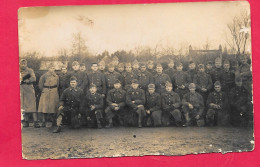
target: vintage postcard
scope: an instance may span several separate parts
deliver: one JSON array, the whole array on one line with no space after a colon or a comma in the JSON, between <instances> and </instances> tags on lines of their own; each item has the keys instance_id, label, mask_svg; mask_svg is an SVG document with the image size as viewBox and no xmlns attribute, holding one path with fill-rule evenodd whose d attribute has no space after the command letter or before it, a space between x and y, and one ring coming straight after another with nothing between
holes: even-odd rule
<instances>
[{"instance_id":1,"label":"vintage postcard","mask_svg":"<svg viewBox=\"0 0 260 167\"><path fill-rule=\"evenodd\" d=\"M155 4L77 6L43 7L28 7L20 8L18 12L19 42L20 90L22 134L22 153L24 159L58 159L135 156L154 155L180 155L218 152L223 153L252 151L254 147L252 76L250 4L244 1L175 3Z\"/></svg>"}]
</instances>

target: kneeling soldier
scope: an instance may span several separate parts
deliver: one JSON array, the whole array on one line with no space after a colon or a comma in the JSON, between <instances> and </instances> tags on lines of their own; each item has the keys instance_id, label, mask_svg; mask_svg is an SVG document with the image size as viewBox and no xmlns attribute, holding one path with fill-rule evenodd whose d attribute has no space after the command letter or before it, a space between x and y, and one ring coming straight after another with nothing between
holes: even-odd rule
<instances>
[{"instance_id":1,"label":"kneeling soldier","mask_svg":"<svg viewBox=\"0 0 260 167\"><path fill-rule=\"evenodd\" d=\"M87 121L91 128L92 127L94 127L96 123L97 125L97 126L100 130L102 127L101 122L103 118L102 109L103 111L103 97L101 94L97 93L97 89L95 84L91 84L89 87L89 91L85 97L84 102L84 103L86 106L84 108L86 113L87 119Z\"/></svg>"},{"instance_id":2,"label":"kneeling soldier","mask_svg":"<svg viewBox=\"0 0 260 167\"><path fill-rule=\"evenodd\" d=\"M162 112L160 108L161 108L161 99L159 94L155 92L155 85L153 84L149 84L148 87L148 92L146 92L146 105L145 105L147 116L148 114L147 125L148 126L152 125L151 124L151 122L153 122L153 126L161 126L161 118Z\"/></svg>"},{"instance_id":3,"label":"kneeling soldier","mask_svg":"<svg viewBox=\"0 0 260 167\"><path fill-rule=\"evenodd\" d=\"M207 124L212 126L217 124L218 125L225 125L228 123L227 106L227 101L228 99L225 93L221 91L221 86L219 81L217 81L214 83L214 87L215 91L210 93L207 99L207 104L208 110L206 116L206 122Z\"/></svg>"},{"instance_id":4,"label":"kneeling soldier","mask_svg":"<svg viewBox=\"0 0 260 167\"><path fill-rule=\"evenodd\" d=\"M182 107L186 122L184 126L188 126L193 123L196 123L197 126L204 126L205 123L203 117L204 107L204 103L203 98L200 94L195 91L196 89L196 87L194 83L191 83L189 86L189 92L183 96L182 102L183 106Z\"/></svg>"},{"instance_id":5,"label":"kneeling soldier","mask_svg":"<svg viewBox=\"0 0 260 167\"><path fill-rule=\"evenodd\" d=\"M142 126L142 121L144 117L146 114L144 107L145 101L145 95L144 90L143 90L137 87L139 86L138 81L138 80L134 79L135 80L132 80L131 88L127 90L126 97L126 103L129 107L131 109L130 114L131 116L130 121L135 120L136 116L138 117L138 127L141 128Z\"/></svg>"},{"instance_id":6,"label":"kneeling soldier","mask_svg":"<svg viewBox=\"0 0 260 167\"><path fill-rule=\"evenodd\" d=\"M79 128L80 126L79 118L81 117L80 112L81 104L83 96L83 90L77 87L77 81L76 77L71 77L70 80L70 87L64 90L64 91L61 96L60 101L60 106L57 113L57 127L53 132L53 133L57 133L61 131L61 125L62 119L71 118L68 121L72 128Z\"/></svg>"},{"instance_id":7,"label":"kneeling soldier","mask_svg":"<svg viewBox=\"0 0 260 167\"><path fill-rule=\"evenodd\" d=\"M162 106L163 110L162 117L162 121L163 125L168 126L170 125L170 120L171 116L173 117L176 125L178 126L182 126L182 116L180 111L179 108L181 106L181 102L180 98L178 94L172 91L173 88L171 83L169 82L167 82L166 85L166 90L165 94L162 95Z\"/></svg>"},{"instance_id":8,"label":"kneeling soldier","mask_svg":"<svg viewBox=\"0 0 260 167\"><path fill-rule=\"evenodd\" d=\"M113 117L118 116L120 124L121 125L125 124L124 123L124 118L125 112L124 108L125 106L125 102L126 92L121 88L121 84L119 80L116 80L114 84L114 89L110 90L107 95L106 101L107 103L107 107L105 110L106 116L109 122L109 123L106 127L106 128L110 128L113 127Z\"/></svg>"}]
</instances>

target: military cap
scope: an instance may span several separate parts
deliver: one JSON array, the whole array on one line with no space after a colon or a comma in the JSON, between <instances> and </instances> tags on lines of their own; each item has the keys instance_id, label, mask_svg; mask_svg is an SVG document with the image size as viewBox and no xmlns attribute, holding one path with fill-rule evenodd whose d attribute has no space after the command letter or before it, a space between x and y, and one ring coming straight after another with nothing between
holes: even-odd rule
<instances>
[{"instance_id":1,"label":"military cap","mask_svg":"<svg viewBox=\"0 0 260 167\"><path fill-rule=\"evenodd\" d=\"M171 83L167 81L165 85L167 87L172 87L172 83Z\"/></svg>"},{"instance_id":2,"label":"military cap","mask_svg":"<svg viewBox=\"0 0 260 167\"><path fill-rule=\"evenodd\" d=\"M155 84L151 83L148 85L149 90L150 89L154 89L155 88Z\"/></svg>"},{"instance_id":3,"label":"military cap","mask_svg":"<svg viewBox=\"0 0 260 167\"><path fill-rule=\"evenodd\" d=\"M74 66L79 65L78 61L73 61L72 66Z\"/></svg>"},{"instance_id":4,"label":"military cap","mask_svg":"<svg viewBox=\"0 0 260 167\"><path fill-rule=\"evenodd\" d=\"M240 77L236 77L235 80L235 82L242 82L242 78Z\"/></svg>"},{"instance_id":5,"label":"military cap","mask_svg":"<svg viewBox=\"0 0 260 167\"><path fill-rule=\"evenodd\" d=\"M131 63L127 63L126 62L125 67L131 67Z\"/></svg>"},{"instance_id":6,"label":"military cap","mask_svg":"<svg viewBox=\"0 0 260 167\"><path fill-rule=\"evenodd\" d=\"M196 87L195 83L190 83L189 85L189 89L193 88L197 88Z\"/></svg>"},{"instance_id":7,"label":"military cap","mask_svg":"<svg viewBox=\"0 0 260 167\"><path fill-rule=\"evenodd\" d=\"M119 62L118 67L124 68L124 63L120 63Z\"/></svg>"},{"instance_id":8,"label":"military cap","mask_svg":"<svg viewBox=\"0 0 260 167\"><path fill-rule=\"evenodd\" d=\"M63 64L61 67L61 69L67 69L67 66Z\"/></svg>"},{"instance_id":9,"label":"military cap","mask_svg":"<svg viewBox=\"0 0 260 167\"><path fill-rule=\"evenodd\" d=\"M140 67L146 66L145 63L140 63Z\"/></svg>"},{"instance_id":10,"label":"military cap","mask_svg":"<svg viewBox=\"0 0 260 167\"><path fill-rule=\"evenodd\" d=\"M75 76L71 76L73 77L70 77L70 81L77 81L77 78Z\"/></svg>"},{"instance_id":11,"label":"military cap","mask_svg":"<svg viewBox=\"0 0 260 167\"><path fill-rule=\"evenodd\" d=\"M212 61L209 61L206 63L212 65L213 64Z\"/></svg>"},{"instance_id":12,"label":"military cap","mask_svg":"<svg viewBox=\"0 0 260 167\"><path fill-rule=\"evenodd\" d=\"M196 63L193 61L189 61L189 65L190 64Z\"/></svg>"},{"instance_id":13,"label":"military cap","mask_svg":"<svg viewBox=\"0 0 260 167\"><path fill-rule=\"evenodd\" d=\"M205 68L204 64L199 64L198 67L200 69L204 69Z\"/></svg>"},{"instance_id":14,"label":"military cap","mask_svg":"<svg viewBox=\"0 0 260 167\"><path fill-rule=\"evenodd\" d=\"M135 59L133 62L133 65L138 64L140 63Z\"/></svg>"},{"instance_id":15,"label":"military cap","mask_svg":"<svg viewBox=\"0 0 260 167\"><path fill-rule=\"evenodd\" d=\"M159 62L158 64L157 62L156 67L162 67L162 66Z\"/></svg>"},{"instance_id":16,"label":"military cap","mask_svg":"<svg viewBox=\"0 0 260 167\"><path fill-rule=\"evenodd\" d=\"M154 61L150 60L146 63L149 64L153 64L153 62Z\"/></svg>"},{"instance_id":17,"label":"military cap","mask_svg":"<svg viewBox=\"0 0 260 167\"><path fill-rule=\"evenodd\" d=\"M101 64L105 65L105 61L103 60L102 60L97 64Z\"/></svg>"},{"instance_id":18,"label":"military cap","mask_svg":"<svg viewBox=\"0 0 260 167\"><path fill-rule=\"evenodd\" d=\"M115 80L114 84L121 83L120 80L116 79L118 80Z\"/></svg>"},{"instance_id":19,"label":"military cap","mask_svg":"<svg viewBox=\"0 0 260 167\"><path fill-rule=\"evenodd\" d=\"M85 64L84 63L80 63L80 66L85 66Z\"/></svg>"},{"instance_id":20,"label":"military cap","mask_svg":"<svg viewBox=\"0 0 260 167\"><path fill-rule=\"evenodd\" d=\"M214 86L221 86L220 82L218 81L217 80L214 84Z\"/></svg>"},{"instance_id":21,"label":"military cap","mask_svg":"<svg viewBox=\"0 0 260 167\"><path fill-rule=\"evenodd\" d=\"M21 58L20 63L27 63L27 60L26 59L22 59Z\"/></svg>"},{"instance_id":22,"label":"military cap","mask_svg":"<svg viewBox=\"0 0 260 167\"><path fill-rule=\"evenodd\" d=\"M221 58L217 57L215 60L215 62L221 62Z\"/></svg>"},{"instance_id":23,"label":"military cap","mask_svg":"<svg viewBox=\"0 0 260 167\"><path fill-rule=\"evenodd\" d=\"M48 68L50 68L55 67L54 63L51 62L48 66Z\"/></svg>"},{"instance_id":24,"label":"military cap","mask_svg":"<svg viewBox=\"0 0 260 167\"><path fill-rule=\"evenodd\" d=\"M184 65L180 62L177 62L176 65L177 66L181 66Z\"/></svg>"},{"instance_id":25,"label":"military cap","mask_svg":"<svg viewBox=\"0 0 260 167\"><path fill-rule=\"evenodd\" d=\"M93 84L90 84L89 88L97 87L96 86L96 85L92 83Z\"/></svg>"},{"instance_id":26,"label":"military cap","mask_svg":"<svg viewBox=\"0 0 260 167\"><path fill-rule=\"evenodd\" d=\"M115 66L112 62L108 64L108 67L114 67Z\"/></svg>"},{"instance_id":27,"label":"military cap","mask_svg":"<svg viewBox=\"0 0 260 167\"><path fill-rule=\"evenodd\" d=\"M227 60L224 60L223 64L230 64L229 60L225 59Z\"/></svg>"},{"instance_id":28,"label":"military cap","mask_svg":"<svg viewBox=\"0 0 260 167\"><path fill-rule=\"evenodd\" d=\"M90 65L92 66L98 63L94 62Z\"/></svg>"},{"instance_id":29,"label":"military cap","mask_svg":"<svg viewBox=\"0 0 260 167\"><path fill-rule=\"evenodd\" d=\"M247 59L247 56L244 54L242 54L240 58L243 59Z\"/></svg>"},{"instance_id":30,"label":"military cap","mask_svg":"<svg viewBox=\"0 0 260 167\"><path fill-rule=\"evenodd\" d=\"M172 59L168 59L168 63L174 63L174 60Z\"/></svg>"},{"instance_id":31,"label":"military cap","mask_svg":"<svg viewBox=\"0 0 260 167\"><path fill-rule=\"evenodd\" d=\"M133 83L138 84L139 83L137 79L133 79L132 82Z\"/></svg>"}]
</instances>

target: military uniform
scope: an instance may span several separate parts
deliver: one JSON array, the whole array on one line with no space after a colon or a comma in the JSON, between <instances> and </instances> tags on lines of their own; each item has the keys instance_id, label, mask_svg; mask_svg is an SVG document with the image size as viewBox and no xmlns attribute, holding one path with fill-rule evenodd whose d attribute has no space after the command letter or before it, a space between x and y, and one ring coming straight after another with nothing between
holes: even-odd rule
<instances>
[{"instance_id":1,"label":"military uniform","mask_svg":"<svg viewBox=\"0 0 260 167\"><path fill-rule=\"evenodd\" d=\"M95 84L97 89L97 93L104 94L106 94L106 82L104 74L100 73L102 72L96 71L97 72L93 71L90 74L89 72L88 79L88 88L91 84Z\"/></svg>"},{"instance_id":2,"label":"military uniform","mask_svg":"<svg viewBox=\"0 0 260 167\"><path fill-rule=\"evenodd\" d=\"M161 106L161 98L159 94L155 92L152 94L151 94L148 92L146 92L146 98L145 109L150 111L150 114L147 114L148 118L147 120L147 124L149 127L152 121L153 123L153 125L156 126L161 126L161 119L162 115Z\"/></svg>"},{"instance_id":3,"label":"military uniform","mask_svg":"<svg viewBox=\"0 0 260 167\"><path fill-rule=\"evenodd\" d=\"M132 72L131 73L127 72L125 73L124 82L124 89L127 91L130 87L131 89L131 83L133 79L138 79L138 76L136 75Z\"/></svg>"},{"instance_id":4,"label":"military uniform","mask_svg":"<svg viewBox=\"0 0 260 167\"><path fill-rule=\"evenodd\" d=\"M194 77L194 82L196 85L196 89L203 97L203 98L205 102L208 95L208 93L212 90L212 86L213 86L212 80L210 75L204 72L198 72ZM207 91L205 92L202 91L202 87L203 88L207 89Z\"/></svg>"},{"instance_id":5,"label":"military uniform","mask_svg":"<svg viewBox=\"0 0 260 167\"><path fill-rule=\"evenodd\" d=\"M188 86L191 81L190 78L186 72L182 71L176 71L176 72L173 76L173 81L174 79L173 85L175 88L175 92L179 94L179 95L182 100L183 95L187 93L188 91ZM185 87L184 89L183 87L183 89L179 87L182 85L186 86Z\"/></svg>"},{"instance_id":6,"label":"military uniform","mask_svg":"<svg viewBox=\"0 0 260 167\"><path fill-rule=\"evenodd\" d=\"M78 85L78 87L82 89L84 92L88 83L88 78L86 73L79 70L75 71L74 69L71 73L71 78L72 76L76 77Z\"/></svg>"},{"instance_id":7,"label":"military uniform","mask_svg":"<svg viewBox=\"0 0 260 167\"><path fill-rule=\"evenodd\" d=\"M164 73L168 75L170 77L171 81L172 85L174 81L174 74L176 73L176 69L172 68L169 68L165 70Z\"/></svg>"},{"instance_id":8,"label":"military uniform","mask_svg":"<svg viewBox=\"0 0 260 167\"><path fill-rule=\"evenodd\" d=\"M214 68L212 72L212 82L215 83L217 81L221 81L220 77L223 75L224 71L222 68Z\"/></svg>"},{"instance_id":9,"label":"military uniform","mask_svg":"<svg viewBox=\"0 0 260 167\"><path fill-rule=\"evenodd\" d=\"M194 78L197 74L197 71L194 69L189 69L187 72L188 76L190 77L190 81L193 82L194 82Z\"/></svg>"},{"instance_id":10,"label":"military uniform","mask_svg":"<svg viewBox=\"0 0 260 167\"><path fill-rule=\"evenodd\" d=\"M166 74L162 73L160 74L156 73L158 74L155 74L154 79L154 83L156 88L155 88L157 93L161 94L165 92L165 86L166 82L171 82L171 81L170 77Z\"/></svg>"},{"instance_id":11,"label":"military uniform","mask_svg":"<svg viewBox=\"0 0 260 167\"><path fill-rule=\"evenodd\" d=\"M249 64L247 63L243 64L242 63L239 67L240 76L241 76L243 83L243 85L252 96L252 72L250 69L251 68Z\"/></svg>"},{"instance_id":12,"label":"military uniform","mask_svg":"<svg viewBox=\"0 0 260 167\"><path fill-rule=\"evenodd\" d=\"M152 74L148 73L150 72L145 71L143 72L141 72L139 78L139 87L144 90L146 91L147 89L148 84L153 83L154 83Z\"/></svg>"},{"instance_id":13,"label":"military uniform","mask_svg":"<svg viewBox=\"0 0 260 167\"><path fill-rule=\"evenodd\" d=\"M119 72L113 71L115 72L109 72L105 73L106 84L107 88L107 92L112 89L114 88L114 84L116 80L119 80L122 84L123 80L123 76L118 73Z\"/></svg>"},{"instance_id":14,"label":"military uniform","mask_svg":"<svg viewBox=\"0 0 260 167\"><path fill-rule=\"evenodd\" d=\"M227 92L229 92L235 85L235 74L233 72L229 71L223 71L223 73L220 77L221 87L222 85L222 91Z\"/></svg>"},{"instance_id":15,"label":"military uniform","mask_svg":"<svg viewBox=\"0 0 260 167\"><path fill-rule=\"evenodd\" d=\"M62 92L67 88L69 87L70 79L71 75L70 77L70 74L66 73L61 73L57 76L59 76L59 86L58 91L59 89L59 94L61 97Z\"/></svg>"}]
</instances>

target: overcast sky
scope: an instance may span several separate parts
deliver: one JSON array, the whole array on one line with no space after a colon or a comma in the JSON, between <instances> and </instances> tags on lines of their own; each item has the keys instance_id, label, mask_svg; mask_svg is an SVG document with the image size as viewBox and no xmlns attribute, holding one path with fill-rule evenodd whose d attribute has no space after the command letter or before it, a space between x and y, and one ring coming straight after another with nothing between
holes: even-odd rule
<instances>
[{"instance_id":1,"label":"overcast sky","mask_svg":"<svg viewBox=\"0 0 260 167\"><path fill-rule=\"evenodd\" d=\"M195 47L202 47L208 39L211 45L211 49L218 48L219 44L225 45L225 37L224 32L227 32L227 24L231 21L234 16L239 14L241 10L249 10L249 4L246 2L210 2L159 4L135 5L80 6L66 7L51 7L23 8L19 10L19 43L21 52L32 51L36 50L42 53L46 56L52 56L56 55L58 50L62 48L71 49L72 34L80 31L86 39L86 45L93 54L102 53L105 49L111 53L117 50L129 50L139 46L146 46L153 47L159 43L161 47L171 47L178 48L184 44L190 44Z\"/></svg>"}]
</instances>

